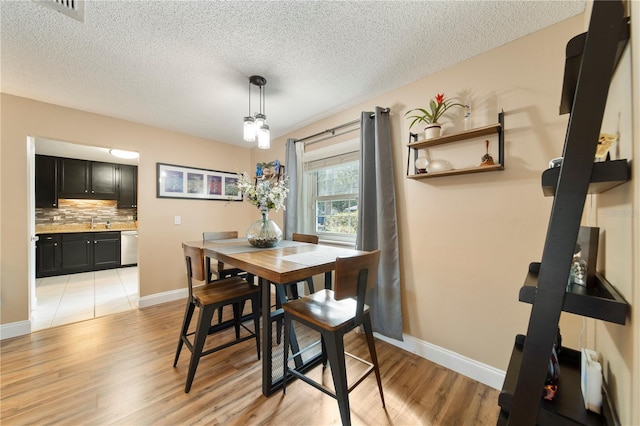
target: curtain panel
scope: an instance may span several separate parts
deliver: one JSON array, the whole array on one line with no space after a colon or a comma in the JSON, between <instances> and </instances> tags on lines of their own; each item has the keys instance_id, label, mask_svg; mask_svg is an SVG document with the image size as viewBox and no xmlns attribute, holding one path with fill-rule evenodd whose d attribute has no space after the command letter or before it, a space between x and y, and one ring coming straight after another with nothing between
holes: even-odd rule
<instances>
[{"instance_id":1,"label":"curtain panel","mask_svg":"<svg viewBox=\"0 0 640 426\"><path fill-rule=\"evenodd\" d=\"M374 330L384 335L402 341L402 320L396 202L391 142L389 111L376 106L375 112L361 112L360 179L358 213L358 228L356 240L356 249L368 251L380 249L381 255L376 286L367 293L366 302L370 307Z\"/></svg>"}]
</instances>

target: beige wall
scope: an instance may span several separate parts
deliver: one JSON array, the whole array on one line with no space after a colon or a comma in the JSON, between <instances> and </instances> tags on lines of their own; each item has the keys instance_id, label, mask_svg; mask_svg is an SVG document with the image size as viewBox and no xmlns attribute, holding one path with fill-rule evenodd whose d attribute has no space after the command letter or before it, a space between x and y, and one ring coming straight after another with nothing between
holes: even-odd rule
<instances>
[{"instance_id":1,"label":"beige wall","mask_svg":"<svg viewBox=\"0 0 640 426\"><path fill-rule=\"evenodd\" d=\"M543 197L539 177L550 159L561 155L568 117L558 115L564 63L565 42L582 30L583 18L580 16L529 36L359 105L293 133L288 137L303 137L358 118L362 110L372 110L376 105L391 108L392 137L400 238L404 333L502 370L506 369L516 333L526 333L530 306L517 301L529 262L540 261L552 199ZM409 121L402 115L411 108L424 107L437 92L444 92L449 96L471 95L473 125L480 126L496 123L499 110L505 111L505 137L506 171L465 175L416 181L405 178ZM563 313L563 335L570 346L576 346L580 328L580 318ZM471 153L478 165L484 150L484 138L459 145ZM432 158L447 156L459 168L466 165L454 150L432 151ZM463 129L461 116L445 127L445 133Z\"/></svg>"},{"instance_id":2,"label":"beige wall","mask_svg":"<svg viewBox=\"0 0 640 426\"><path fill-rule=\"evenodd\" d=\"M540 176L551 158L561 156L568 116L558 116L566 41L584 30L584 16L579 16L511 43L386 94L377 97L273 141L271 151L251 151L251 159L243 149L121 121L4 95L2 99L2 216L2 324L27 318L26 261L26 135L36 135L76 142L123 148L141 151L140 266L142 296L180 288L183 274L179 253L179 241L197 238L204 227L214 227L217 220L228 222L230 227L243 230L257 214L250 206L199 201L161 200L155 198L155 165L157 161L228 170L251 169L255 162L284 157L284 142L287 137L303 137L352 120L377 105L391 108L392 139L400 238L404 334L500 370L507 367L515 335L526 331L531 306L518 302L518 296L529 262L540 261L552 200L541 193ZM470 94L475 127L496 122L499 110L505 110L506 171L414 181L404 178L409 122L402 116L408 109L425 106L430 98L443 90L449 97ZM629 402L639 398L638 371L638 312L634 310L635 320L623 327L590 323L600 351L608 358L605 362L609 377L613 377L618 408L627 424L640 424L637 407L633 413ZM625 240L625 274L620 280L636 290L629 298L639 304L638 267L628 253L639 252L637 228L631 241ZM583 318L564 313L560 321L565 345L578 348ZM630 221L637 227L638 197L622 194L624 208L631 206L635 218L620 226L622 236ZM484 150L484 138L459 146L479 162ZM459 161L457 150L433 151L431 155ZM445 133L462 129L460 116L445 128ZM173 226L172 217L182 214L183 226ZM638 184L634 182L621 191L638 191ZM607 243L608 256L614 257L617 252ZM605 202L598 201L598 208L607 208ZM273 216L281 222L281 213Z\"/></svg>"},{"instance_id":3,"label":"beige wall","mask_svg":"<svg viewBox=\"0 0 640 426\"><path fill-rule=\"evenodd\" d=\"M143 297L186 287L183 262L180 255L182 241L200 239L203 230L230 229L245 230L252 219L253 210L246 203L236 202L166 199L156 198L156 163L161 162L210 169L234 171L250 170L254 168L250 150L199 138L18 97L2 94L1 189L1 245L2 325L28 320L28 274L27 265L28 243L28 223L27 136L36 136L82 144L139 151L138 188L139 250L140 295ZM181 215L182 225L173 225L173 217Z\"/></svg>"},{"instance_id":4,"label":"beige wall","mask_svg":"<svg viewBox=\"0 0 640 426\"><path fill-rule=\"evenodd\" d=\"M640 250L640 181L635 180L594 197L594 211L591 218L592 225L601 228L598 261L598 268L632 306L626 326L588 319L588 325L594 337L596 350L601 354L604 378L615 402L621 424L640 424L640 406L637 402L640 397L640 341L640 309L640 265L638 261ZM619 141L614 150L614 158L631 158L640 151L640 72L640 32L634 30L630 44L625 52L613 78L603 121L602 132L618 135ZM631 9L632 22L640 22L640 3L633 2L628 5ZM631 176L638 176L640 169L636 161L631 163Z\"/></svg>"}]
</instances>

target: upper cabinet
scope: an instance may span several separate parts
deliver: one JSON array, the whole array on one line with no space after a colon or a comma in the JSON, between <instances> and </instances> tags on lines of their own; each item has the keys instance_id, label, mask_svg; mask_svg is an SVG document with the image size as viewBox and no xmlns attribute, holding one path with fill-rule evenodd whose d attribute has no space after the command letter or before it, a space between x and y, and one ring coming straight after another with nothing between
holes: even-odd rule
<instances>
[{"instance_id":1,"label":"upper cabinet","mask_svg":"<svg viewBox=\"0 0 640 426\"><path fill-rule=\"evenodd\" d=\"M116 164L74 159L62 158L59 163L60 169L60 185L59 198L104 199L117 199Z\"/></svg>"},{"instance_id":2,"label":"upper cabinet","mask_svg":"<svg viewBox=\"0 0 640 426\"><path fill-rule=\"evenodd\" d=\"M118 165L118 208L137 208L137 167L129 165Z\"/></svg>"},{"instance_id":3,"label":"upper cabinet","mask_svg":"<svg viewBox=\"0 0 640 426\"><path fill-rule=\"evenodd\" d=\"M36 208L58 208L58 158L44 155L35 155L35 200Z\"/></svg>"}]
</instances>

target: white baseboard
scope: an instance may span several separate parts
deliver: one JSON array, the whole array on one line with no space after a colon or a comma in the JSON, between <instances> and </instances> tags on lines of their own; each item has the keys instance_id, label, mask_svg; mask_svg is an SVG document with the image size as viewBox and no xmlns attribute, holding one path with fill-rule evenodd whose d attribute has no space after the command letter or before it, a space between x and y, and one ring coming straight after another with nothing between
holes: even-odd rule
<instances>
[{"instance_id":1,"label":"white baseboard","mask_svg":"<svg viewBox=\"0 0 640 426\"><path fill-rule=\"evenodd\" d=\"M31 333L31 322L27 320L28 321L22 321L6 324L0 325L0 340L2 340L14 337L25 335Z\"/></svg>"},{"instance_id":2,"label":"white baseboard","mask_svg":"<svg viewBox=\"0 0 640 426\"><path fill-rule=\"evenodd\" d=\"M176 300L183 299L188 297L188 288L173 290L161 293L152 294L148 296L140 297L139 302L139 308L143 308Z\"/></svg>"},{"instance_id":3,"label":"white baseboard","mask_svg":"<svg viewBox=\"0 0 640 426\"><path fill-rule=\"evenodd\" d=\"M501 390L502 388L506 372L474 360L444 348L429 343L408 335L403 335L404 341L400 341L381 335L378 333L374 333L375 337L388 343L445 367L495 389Z\"/></svg>"}]
</instances>

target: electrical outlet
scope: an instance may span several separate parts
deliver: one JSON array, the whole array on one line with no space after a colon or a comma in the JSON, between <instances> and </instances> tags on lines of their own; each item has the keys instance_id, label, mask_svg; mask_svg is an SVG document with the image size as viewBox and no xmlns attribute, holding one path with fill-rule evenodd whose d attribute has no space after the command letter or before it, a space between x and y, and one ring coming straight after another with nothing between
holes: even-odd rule
<instances>
[{"instance_id":1,"label":"electrical outlet","mask_svg":"<svg viewBox=\"0 0 640 426\"><path fill-rule=\"evenodd\" d=\"M176 225L180 225L181 223L181 216L174 216L174 224Z\"/></svg>"},{"instance_id":2,"label":"electrical outlet","mask_svg":"<svg viewBox=\"0 0 640 426\"><path fill-rule=\"evenodd\" d=\"M53 219L55 221L59 221L61 220L61 216L54 216Z\"/></svg>"},{"instance_id":3,"label":"electrical outlet","mask_svg":"<svg viewBox=\"0 0 640 426\"><path fill-rule=\"evenodd\" d=\"M127 218L127 220L133 220L133 216L132 215L128 215Z\"/></svg>"}]
</instances>

